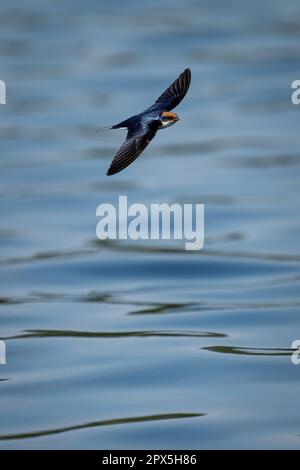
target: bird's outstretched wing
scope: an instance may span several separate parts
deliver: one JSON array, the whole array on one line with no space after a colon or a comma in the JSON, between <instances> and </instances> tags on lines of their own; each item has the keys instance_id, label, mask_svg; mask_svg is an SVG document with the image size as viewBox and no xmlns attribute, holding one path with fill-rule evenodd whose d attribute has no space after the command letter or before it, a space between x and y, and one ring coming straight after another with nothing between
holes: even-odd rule
<instances>
[{"instance_id":1,"label":"bird's outstretched wing","mask_svg":"<svg viewBox=\"0 0 300 470\"><path fill-rule=\"evenodd\" d=\"M126 140L124 142L114 158L107 172L107 175L112 175L119 172L131 164L143 151L154 137L158 129L159 125L159 121L152 121L147 125L145 129L132 130L129 128Z\"/></svg>"},{"instance_id":2,"label":"bird's outstretched wing","mask_svg":"<svg viewBox=\"0 0 300 470\"><path fill-rule=\"evenodd\" d=\"M186 68L172 84L162 93L151 108L160 107L167 111L170 111L178 105L182 100L185 96L189 88L191 80L191 72L189 68Z\"/></svg>"}]
</instances>

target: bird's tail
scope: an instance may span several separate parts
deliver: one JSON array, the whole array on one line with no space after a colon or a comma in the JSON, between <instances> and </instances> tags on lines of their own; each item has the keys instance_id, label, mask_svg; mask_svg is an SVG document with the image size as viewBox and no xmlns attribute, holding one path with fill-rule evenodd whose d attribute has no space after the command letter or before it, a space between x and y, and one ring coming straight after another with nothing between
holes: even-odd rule
<instances>
[{"instance_id":1,"label":"bird's tail","mask_svg":"<svg viewBox=\"0 0 300 470\"><path fill-rule=\"evenodd\" d=\"M128 128L130 124L130 119L131 118L127 119L126 120L119 123L111 126L107 126L99 128L98 130L100 131L104 131L114 129L128 129Z\"/></svg>"},{"instance_id":2,"label":"bird's tail","mask_svg":"<svg viewBox=\"0 0 300 470\"><path fill-rule=\"evenodd\" d=\"M114 126L106 126L98 128L98 131L102 132L103 131L114 129Z\"/></svg>"}]
</instances>

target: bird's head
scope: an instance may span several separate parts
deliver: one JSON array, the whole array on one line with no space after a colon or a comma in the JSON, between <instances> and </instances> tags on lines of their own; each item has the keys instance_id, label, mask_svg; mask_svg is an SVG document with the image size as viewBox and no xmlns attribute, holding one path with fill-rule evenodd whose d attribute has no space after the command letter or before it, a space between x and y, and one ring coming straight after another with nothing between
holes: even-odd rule
<instances>
[{"instance_id":1,"label":"bird's head","mask_svg":"<svg viewBox=\"0 0 300 470\"><path fill-rule=\"evenodd\" d=\"M161 114L160 122L161 120L161 128L165 128L170 126L172 125L179 120L179 118L177 114L172 112L166 111Z\"/></svg>"}]
</instances>

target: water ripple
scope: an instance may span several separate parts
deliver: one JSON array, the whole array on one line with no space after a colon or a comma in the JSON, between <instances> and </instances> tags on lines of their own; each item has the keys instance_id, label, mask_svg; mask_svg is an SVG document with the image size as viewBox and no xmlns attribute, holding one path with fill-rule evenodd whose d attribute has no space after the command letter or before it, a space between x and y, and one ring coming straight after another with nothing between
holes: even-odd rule
<instances>
[{"instance_id":1,"label":"water ripple","mask_svg":"<svg viewBox=\"0 0 300 470\"><path fill-rule=\"evenodd\" d=\"M30 439L54 434L58 434L73 431L104 426L110 426L126 424L132 424L136 423L158 421L169 420L186 419L206 416L205 413L167 413L163 414L141 416L109 419L105 420L93 421L86 423L52 429L11 434L0 435L0 440Z\"/></svg>"},{"instance_id":2,"label":"water ripple","mask_svg":"<svg viewBox=\"0 0 300 470\"><path fill-rule=\"evenodd\" d=\"M212 346L200 348L207 350L223 354L249 355L254 356L291 356L294 350L287 348L259 348L247 347L229 346L225 346Z\"/></svg>"},{"instance_id":3,"label":"water ripple","mask_svg":"<svg viewBox=\"0 0 300 470\"><path fill-rule=\"evenodd\" d=\"M167 331L161 330L153 331L149 330L133 331L127 331L99 332L91 331L87 332L83 331L61 330L30 330L27 332L14 336L3 338L6 340L30 338L46 338L57 337L88 338L102 338L106 339L115 338L138 337L195 337L199 338L222 337L226 337L226 335L221 333L189 331Z\"/></svg>"}]
</instances>

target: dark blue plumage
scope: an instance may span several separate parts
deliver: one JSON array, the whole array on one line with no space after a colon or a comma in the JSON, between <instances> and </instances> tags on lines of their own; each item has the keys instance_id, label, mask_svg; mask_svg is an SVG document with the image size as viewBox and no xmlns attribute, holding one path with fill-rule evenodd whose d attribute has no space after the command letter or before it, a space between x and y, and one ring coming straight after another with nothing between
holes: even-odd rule
<instances>
[{"instance_id":1,"label":"dark blue plumage","mask_svg":"<svg viewBox=\"0 0 300 470\"><path fill-rule=\"evenodd\" d=\"M189 88L191 80L191 72L188 67L160 96L155 103L144 111L108 128L109 129L127 128L128 131L126 139L114 158L107 172L107 176L117 173L125 168L139 156L153 138L158 130L164 128L168 127L178 121L179 117L170 111L180 103L186 94Z\"/></svg>"}]
</instances>

